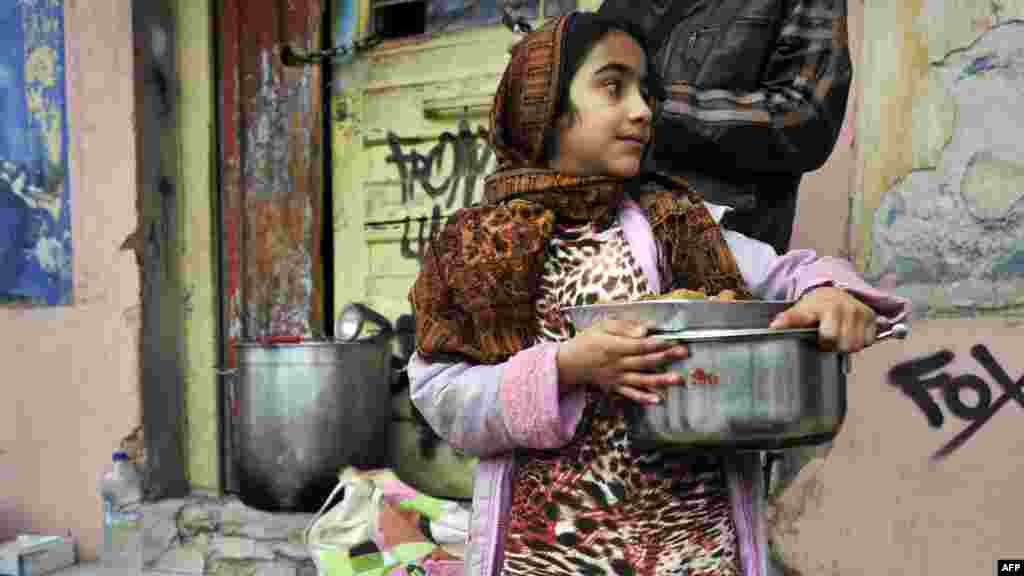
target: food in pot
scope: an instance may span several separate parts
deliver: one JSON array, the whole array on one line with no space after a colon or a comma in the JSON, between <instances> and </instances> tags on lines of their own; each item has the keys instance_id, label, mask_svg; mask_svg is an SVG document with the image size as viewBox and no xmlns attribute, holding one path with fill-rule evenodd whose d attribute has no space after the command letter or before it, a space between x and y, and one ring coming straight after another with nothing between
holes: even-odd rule
<instances>
[{"instance_id":1,"label":"food in pot","mask_svg":"<svg viewBox=\"0 0 1024 576\"><path fill-rule=\"evenodd\" d=\"M640 301L649 300L702 300L725 301L733 301L737 300L737 295L735 291L729 289L723 290L717 294L710 297L702 290L693 290L682 288L663 294L651 294L639 298Z\"/></svg>"}]
</instances>

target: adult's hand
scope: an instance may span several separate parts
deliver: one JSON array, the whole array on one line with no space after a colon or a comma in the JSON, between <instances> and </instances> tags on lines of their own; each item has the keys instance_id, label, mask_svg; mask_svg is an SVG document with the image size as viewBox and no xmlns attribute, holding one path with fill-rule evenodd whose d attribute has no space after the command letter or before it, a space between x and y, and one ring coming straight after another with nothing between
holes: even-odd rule
<instances>
[{"instance_id":1,"label":"adult's hand","mask_svg":"<svg viewBox=\"0 0 1024 576\"><path fill-rule=\"evenodd\" d=\"M683 384L680 374L668 372L652 372L665 365L688 356L688 350L684 345L648 337L649 329L641 323L625 320L609 319L600 322L560 345L557 356L558 373L560 390L564 393L581 386L593 386L610 393L615 393L641 403L654 404L660 402L660 396L654 391L663 387Z\"/></svg>"},{"instance_id":2,"label":"adult's hand","mask_svg":"<svg viewBox=\"0 0 1024 576\"><path fill-rule=\"evenodd\" d=\"M877 319L875 311L842 289L834 287L817 288L806 294L794 305L777 316L768 327L773 328L806 328L818 326L819 342L825 349L849 353L859 351L873 343L877 334Z\"/></svg>"}]
</instances>

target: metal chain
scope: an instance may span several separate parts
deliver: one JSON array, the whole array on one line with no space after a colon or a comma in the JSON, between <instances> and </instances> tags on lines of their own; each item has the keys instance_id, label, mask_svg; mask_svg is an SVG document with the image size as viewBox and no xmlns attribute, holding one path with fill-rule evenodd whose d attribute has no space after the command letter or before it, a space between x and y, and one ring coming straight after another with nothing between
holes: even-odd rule
<instances>
[{"instance_id":1,"label":"metal chain","mask_svg":"<svg viewBox=\"0 0 1024 576\"><path fill-rule=\"evenodd\" d=\"M300 51L287 44L283 47L281 56L283 63L287 66L300 66L314 64L320 64L333 61L344 56L361 52L368 50L379 44L384 39L378 35L372 35L367 38L355 41L350 44L338 46L325 50Z\"/></svg>"}]
</instances>

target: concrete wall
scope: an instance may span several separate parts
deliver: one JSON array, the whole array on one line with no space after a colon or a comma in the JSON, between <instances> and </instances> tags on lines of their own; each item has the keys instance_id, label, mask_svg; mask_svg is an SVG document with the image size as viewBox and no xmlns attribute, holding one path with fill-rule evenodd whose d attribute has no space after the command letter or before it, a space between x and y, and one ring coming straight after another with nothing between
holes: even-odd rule
<instances>
[{"instance_id":1,"label":"concrete wall","mask_svg":"<svg viewBox=\"0 0 1024 576\"><path fill-rule=\"evenodd\" d=\"M131 3L127 0L92 2L68 0L65 4L67 82L74 255L74 303L69 307L26 309L0 308L0 352L4 398L0 405L0 466L0 493L12 495L20 528L39 530L71 530L80 538L82 556L93 556L102 536L97 479L121 438L140 423L139 340L141 318L139 272L132 253L120 247L137 225L133 65Z\"/></svg>"}]
</instances>

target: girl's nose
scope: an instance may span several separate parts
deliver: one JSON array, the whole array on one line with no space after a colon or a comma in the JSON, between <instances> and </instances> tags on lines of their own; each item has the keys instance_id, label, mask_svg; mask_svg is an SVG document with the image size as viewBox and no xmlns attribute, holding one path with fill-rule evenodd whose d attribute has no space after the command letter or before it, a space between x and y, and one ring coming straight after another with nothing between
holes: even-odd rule
<instances>
[{"instance_id":1,"label":"girl's nose","mask_svg":"<svg viewBox=\"0 0 1024 576\"><path fill-rule=\"evenodd\" d=\"M652 111L648 101L639 90L635 90L630 100L630 119L634 121L638 121L646 123L650 122L652 115Z\"/></svg>"}]
</instances>

